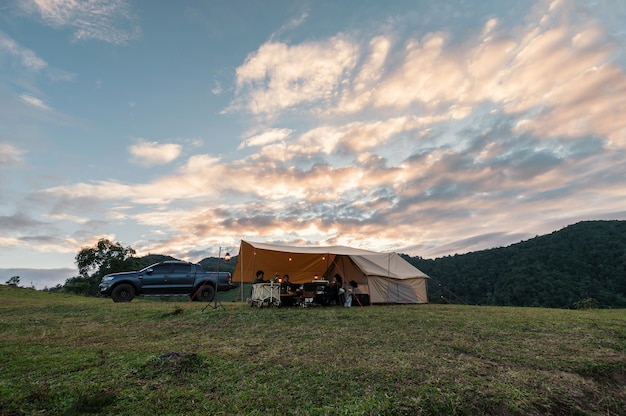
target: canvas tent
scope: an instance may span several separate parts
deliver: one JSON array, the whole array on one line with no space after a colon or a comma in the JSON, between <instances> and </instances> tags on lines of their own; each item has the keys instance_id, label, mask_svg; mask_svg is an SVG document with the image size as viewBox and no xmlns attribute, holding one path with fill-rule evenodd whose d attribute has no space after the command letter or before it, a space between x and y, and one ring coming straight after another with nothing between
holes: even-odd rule
<instances>
[{"instance_id":1,"label":"canvas tent","mask_svg":"<svg viewBox=\"0 0 626 416\"><path fill-rule=\"evenodd\" d=\"M234 282L251 282L254 278L257 270L264 270L266 279L288 274L292 283L307 283L319 279L329 279L336 274L340 275L345 283L357 281L359 293L368 294L371 303L427 303L427 282L428 276L413 266L396 253L382 253L341 246L319 247L300 247L251 242L242 240L233 277Z\"/></svg>"}]
</instances>

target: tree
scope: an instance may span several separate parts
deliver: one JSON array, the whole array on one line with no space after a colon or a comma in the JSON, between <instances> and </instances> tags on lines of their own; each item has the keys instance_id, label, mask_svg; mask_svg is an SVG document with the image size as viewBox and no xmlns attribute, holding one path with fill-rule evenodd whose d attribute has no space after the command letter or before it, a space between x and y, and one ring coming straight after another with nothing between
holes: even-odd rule
<instances>
[{"instance_id":1,"label":"tree","mask_svg":"<svg viewBox=\"0 0 626 416\"><path fill-rule=\"evenodd\" d=\"M16 287L18 286L20 281L20 277L18 276L14 276L7 280L6 283L7 285Z\"/></svg>"},{"instance_id":2,"label":"tree","mask_svg":"<svg viewBox=\"0 0 626 416\"><path fill-rule=\"evenodd\" d=\"M113 243L106 239L100 239L94 247L83 248L76 256L75 262L78 267L79 274L84 277L89 277L91 272L100 277L110 273L122 271L134 257L136 251L129 246L125 248L118 242Z\"/></svg>"},{"instance_id":3,"label":"tree","mask_svg":"<svg viewBox=\"0 0 626 416\"><path fill-rule=\"evenodd\" d=\"M137 269L140 267L139 260L135 257L136 251L130 246L124 247L118 242L113 243L107 239L100 239L95 246L81 249L75 258L75 264L77 265L80 276L69 279L66 283L67 288L76 293L94 296L98 294L98 285L102 277L106 274Z\"/></svg>"}]
</instances>

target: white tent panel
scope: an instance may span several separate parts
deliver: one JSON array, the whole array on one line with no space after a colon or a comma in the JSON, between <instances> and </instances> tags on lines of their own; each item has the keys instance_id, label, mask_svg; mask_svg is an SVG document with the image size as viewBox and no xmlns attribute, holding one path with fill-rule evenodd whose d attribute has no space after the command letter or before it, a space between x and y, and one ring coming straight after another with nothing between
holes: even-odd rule
<instances>
[{"instance_id":1,"label":"white tent panel","mask_svg":"<svg viewBox=\"0 0 626 416\"><path fill-rule=\"evenodd\" d=\"M384 276L399 279L410 279L418 277L429 277L406 261L396 253L376 253L378 254L352 255L349 257L369 276Z\"/></svg>"},{"instance_id":2,"label":"white tent panel","mask_svg":"<svg viewBox=\"0 0 626 416\"><path fill-rule=\"evenodd\" d=\"M370 298L372 303L397 303L404 304L427 303L426 292L426 279L410 279L400 280L377 276L368 276Z\"/></svg>"}]
</instances>

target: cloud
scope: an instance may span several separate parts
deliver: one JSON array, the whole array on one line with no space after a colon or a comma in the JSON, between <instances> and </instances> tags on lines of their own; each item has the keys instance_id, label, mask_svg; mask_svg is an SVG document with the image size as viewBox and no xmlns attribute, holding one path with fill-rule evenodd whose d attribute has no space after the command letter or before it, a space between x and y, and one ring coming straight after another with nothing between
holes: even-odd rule
<instances>
[{"instance_id":1,"label":"cloud","mask_svg":"<svg viewBox=\"0 0 626 416\"><path fill-rule=\"evenodd\" d=\"M10 216L0 216L0 230L4 233L11 233L15 231L21 231L41 229L43 227L47 226L47 224L41 221L34 219L23 214L17 214Z\"/></svg>"},{"instance_id":2,"label":"cloud","mask_svg":"<svg viewBox=\"0 0 626 416\"><path fill-rule=\"evenodd\" d=\"M272 34L270 38L272 41L284 33L292 30L296 28L305 22L308 17L308 12L305 12L296 18L292 19L285 24Z\"/></svg>"},{"instance_id":3,"label":"cloud","mask_svg":"<svg viewBox=\"0 0 626 416\"><path fill-rule=\"evenodd\" d=\"M241 149L245 147L258 146L264 146L275 142L280 141L286 138L292 133L292 129L269 129L260 134L247 138L239 147L238 149Z\"/></svg>"},{"instance_id":4,"label":"cloud","mask_svg":"<svg viewBox=\"0 0 626 416\"><path fill-rule=\"evenodd\" d=\"M596 20L578 21L569 1L553 2L548 9L537 8L535 17L540 23L513 28L503 27L496 18L491 18L472 36L460 41L445 32L430 32L421 37L406 40L403 45L394 45L394 37L380 35L372 38L365 49L347 36L337 36L328 40L294 45L276 42L265 43L237 69L238 103L245 102L245 107L252 113L277 117L281 112L298 110L333 115L349 114L370 109L386 112L397 111L435 116L444 114L450 119L462 119L472 115L477 106L489 103L502 112L520 117L519 130L532 132L543 137L563 137L578 138L596 135L605 136L613 146L626 146L626 118L619 117L626 109L626 76L619 66L610 61L617 48Z\"/></svg>"},{"instance_id":5,"label":"cloud","mask_svg":"<svg viewBox=\"0 0 626 416\"><path fill-rule=\"evenodd\" d=\"M207 155L196 155L189 158L186 164L181 167L173 174L161 176L148 183L123 183L116 181L99 181L92 183L79 183L70 185L58 186L35 192L30 198L33 204L42 204L46 201L54 201L50 205L55 209L54 214L100 210L100 206L103 201L107 202L107 216L119 218L128 218L123 212L138 204L153 205L159 207L166 207L176 201L195 200L202 198L213 200L220 198L228 199L232 196L220 194L225 190L238 188L241 184L239 173L235 167L220 163L220 159ZM130 205L121 204L117 207L111 208L111 201L129 201Z\"/></svg>"},{"instance_id":6,"label":"cloud","mask_svg":"<svg viewBox=\"0 0 626 416\"><path fill-rule=\"evenodd\" d=\"M25 152L14 145L7 143L0 143L0 166L4 167L20 165L23 161L21 156Z\"/></svg>"},{"instance_id":7,"label":"cloud","mask_svg":"<svg viewBox=\"0 0 626 416\"><path fill-rule=\"evenodd\" d=\"M278 42L265 43L256 53L249 55L245 63L236 70L238 92L246 90L247 109L254 114L265 114L269 116L274 113L298 105L321 101L331 101L346 71L350 71L357 64L358 50L353 43L340 36L318 43L308 43L292 46Z\"/></svg>"},{"instance_id":8,"label":"cloud","mask_svg":"<svg viewBox=\"0 0 626 416\"><path fill-rule=\"evenodd\" d=\"M223 89L219 81L215 80L214 83L214 85L210 90L213 95L220 95L223 93Z\"/></svg>"},{"instance_id":9,"label":"cloud","mask_svg":"<svg viewBox=\"0 0 626 416\"><path fill-rule=\"evenodd\" d=\"M26 12L39 18L52 27L58 28L69 27L74 30L73 39L77 41L96 40L119 45L125 44L139 37L140 33L139 27L134 24L135 19L126 0L98 0L86 1L64 0L20 0L20 7Z\"/></svg>"},{"instance_id":10,"label":"cloud","mask_svg":"<svg viewBox=\"0 0 626 416\"><path fill-rule=\"evenodd\" d=\"M38 72L46 68L48 64L34 52L27 48L21 46L2 31L0 31L0 53L9 55L16 58L22 67L34 72Z\"/></svg>"},{"instance_id":11,"label":"cloud","mask_svg":"<svg viewBox=\"0 0 626 416\"><path fill-rule=\"evenodd\" d=\"M43 221L38 219L31 215L24 213L19 213L12 215L0 216L0 236L0 246L9 249L20 249L24 248L33 249L43 253L47 252L66 253L77 252L80 248L80 243L71 237L66 237L62 236L61 228L55 223L51 221Z\"/></svg>"},{"instance_id":12,"label":"cloud","mask_svg":"<svg viewBox=\"0 0 626 416\"><path fill-rule=\"evenodd\" d=\"M182 150L182 146L178 144L160 144L157 142L148 142L140 139L136 144L133 145L128 149L133 157L132 161L140 164L144 166L164 165L170 163L179 157Z\"/></svg>"},{"instance_id":13,"label":"cloud","mask_svg":"<svg viewBox=\"0 0 626 416\"><path fill-rule=\"evenodd\" d=\"M0 30L0 58L4 55L14 59L18 66L34 74L38 74L43 73L49 79L54 82L64 82L74 80L75 74L56 68L51 68L45 60L39 56L34 51L22 46Z\"/></svg>"},{"instance_id":14,"label":"cloud","mask_svg":"<svg viewBox=\"0 0 626 416\"><path fill-rule=\"evenodd\" d=\"M30 94L22 94L21 96L20 94L20 99L27 104L42 110L50 110L50 108L45 102L38 98Z\"/></svg>"}]
</instances>

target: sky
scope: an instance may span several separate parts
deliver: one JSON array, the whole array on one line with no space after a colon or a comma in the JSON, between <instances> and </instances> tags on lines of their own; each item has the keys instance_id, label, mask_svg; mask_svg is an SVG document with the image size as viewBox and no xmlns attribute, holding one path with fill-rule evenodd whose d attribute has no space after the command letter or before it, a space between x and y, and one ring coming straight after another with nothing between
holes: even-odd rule
<instances>
[{"instance_id":1,"label":"sky","mask_svg":"<svg viewBox=\"0 0 626 416\"><path fill-rule=\"evenodd\" d=\"M510 245L585 220L626 220L626 2L622 0L397 0L391 1L337 0L186 0L0 0L0 284L18 272L25 285L50 286L76 274L75 255L104 237L136 250L138 255L164 254L191 261L237 251L241 240L298 245L340 245L433 258Z\"/></svg>"}]
</instances>

